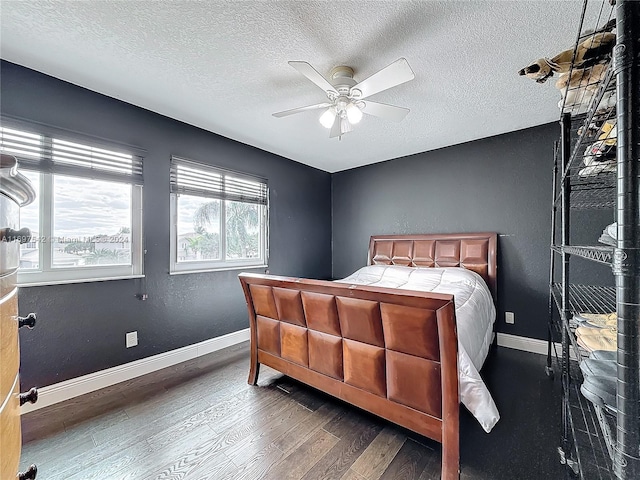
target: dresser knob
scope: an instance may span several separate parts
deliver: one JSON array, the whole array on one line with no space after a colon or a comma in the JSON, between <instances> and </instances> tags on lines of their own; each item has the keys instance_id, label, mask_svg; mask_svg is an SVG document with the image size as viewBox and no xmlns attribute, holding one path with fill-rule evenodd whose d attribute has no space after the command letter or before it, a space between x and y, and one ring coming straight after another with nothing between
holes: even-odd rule
<instances>
[{"instance_id":1,"label":"dresser knob","mask_svg":"<svg viewBox=\"0 0 640 480\"><path fill-rule=\"evenodd\" d=\"M36 315L35 313L31 313L25 317L18 317L17 319L19 328L25 327L25 326L29 328L29 329L33 329L35 327L36 321Z\"/></svg>"},{"instance_id":2,"label":"dresser knob","mask_svg":"<svg viewBox=\"0 0 640 480\"><path fill-rule=\"evenodd\" d=\"M27 228L23 228L19 230L15 230L11 228L0 229L0 241L7 242L11 242L17 240L21 243L28 243L31 239L31 231Z\"/></svg>"},{"instance_id":3,"label":"dresser knob","mask_svg":"<svg viewBox=\"0 0 640 480\"><path fill-rule=\"evenodd\" d=\"M21 480L35 480L37 475L37 469L36 465L32 464L26 472L20 473L18 475L18 479Z\"/></svg>"},{"instance_id":4,"label":"dresser knob","mask_svg":"<svg viewBox=\"0 0 640 480\"><path fill-rule=\"evenodd\" d=\"M37 402L38 398L38 391L36 387L32 387L27 393L23 393L19 395L20 405L21 406L28 402L29 402L33 404Z\"/></svg>"}]
</instances>

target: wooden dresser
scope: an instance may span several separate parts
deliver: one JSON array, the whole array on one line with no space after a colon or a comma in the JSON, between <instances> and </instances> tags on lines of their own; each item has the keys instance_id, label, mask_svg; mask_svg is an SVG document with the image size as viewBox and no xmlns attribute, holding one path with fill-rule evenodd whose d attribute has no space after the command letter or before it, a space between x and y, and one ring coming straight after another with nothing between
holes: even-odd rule
<instances>
[{"instance_id":1,"label":"wooden dresser","mask_svg":"<svg viewBox=\"0 0 640 480\"><path fill-rule=\"evenodd\" d=\"M18 329L24 325L32 329L35 324L35 315L31 314L24 318L18 317L18 301L16 281L20 255L20 243L28 240L31 234L27 229L19 230L19 208L35 200L35 193L28 180L17 172L16 158L6 155L1 155L0 162L0 480L23 480L36 478L37 470L33 464L26 473L18 473L21 450L20 406L28 401L35 402L37 398L37 390L33 389L27 394L20 395L20 385L18 373L20 357L18 335Z\"/></svg>"}]
</instances>

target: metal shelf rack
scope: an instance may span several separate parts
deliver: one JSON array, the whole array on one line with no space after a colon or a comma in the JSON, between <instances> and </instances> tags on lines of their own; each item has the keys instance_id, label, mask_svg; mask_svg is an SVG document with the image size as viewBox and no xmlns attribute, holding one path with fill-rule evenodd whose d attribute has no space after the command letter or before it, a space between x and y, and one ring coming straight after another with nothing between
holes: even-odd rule
<instances>
[{"instance_id":1,"label":"metal shelf rack","mask_svg":"<svg viewBox=\"0 0 640 480\"><path fill-rule=\"evenodd\" d=\"M554 374L553 351L562 384L562 440L559 448L560 460L569 467L567 472L584 480L599 479L631 480L640 478L640 77L640 2L631 0L584 0L579 31L601 31L602 25L616 23L616 43L608 67L592 80L588 78L566 92L561 117L561 141L556 145L553 177L551 259L549 285L549 340L547 373ZM617 312L617 407L612 413L593 404L579 393L583 378L578 364L590 354L577 343L573 315L584 312L595 313ZM571 240L571 212L580 209L612 209L617 223L617 239L614 246L596 245L572 245ZM615 287L575 284L570 277L570 265L575 259L611 266ZM587 36L577 36L570 75L581 68L575 62L579 45ZM586 93L591 101L575 102L577 95ZM556 352L555 340L561 340L561 353ZM590 15L596 19L590 26L584 22Z\"/></svg>"},{"instance_id":2,"label":"metal shelf rack","mask_svg":"<svg viewBox=\"0 0 640 480\"><path fill-rule=\"evenodd\" d=\"M610 246L564 246L552 245L552 250L560 254L565 253L590 260L607 265L611 266L613 257L614 248Z\"/></svg>"}]
</instances>

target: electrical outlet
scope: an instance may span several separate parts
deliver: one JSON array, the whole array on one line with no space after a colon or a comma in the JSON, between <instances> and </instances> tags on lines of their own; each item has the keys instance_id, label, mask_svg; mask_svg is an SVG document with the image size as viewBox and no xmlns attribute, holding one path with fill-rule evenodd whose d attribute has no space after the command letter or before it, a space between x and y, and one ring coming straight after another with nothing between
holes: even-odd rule
<instances>
[{"instance_id":1,"label":"electrical outlet","mask_svg":"<svg viewBox=\"0 0 640 480\"><path fill-rule=\"evenodd\" d=\"M514 312L505 312L505 322L508 324L514 324L515 322L515 316Z\"/></svg>"},{"instance_id":2,"label":"electrical outlet","mask_svg":"<svg viewBox=\"0 0 640 480\"><path fill-rule=\"evenodd\" d=\"M137 331L132 331L134 332L130 332L126 333L126 348L134 347L138 345L138 342Z\"/></svg>"}]
</instances>

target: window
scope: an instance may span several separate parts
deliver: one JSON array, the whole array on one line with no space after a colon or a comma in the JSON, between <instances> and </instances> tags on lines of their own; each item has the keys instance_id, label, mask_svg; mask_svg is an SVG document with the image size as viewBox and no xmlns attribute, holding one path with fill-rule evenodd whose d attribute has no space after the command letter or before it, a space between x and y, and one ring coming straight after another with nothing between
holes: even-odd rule
<instances>
[{"instance_id":1,"label":"window","mask_svg":"<svg viewBox=\"0 0 640 480\"><path fill-rule=\"evenodd\" d=\"M172 220L171 273L180 273L259 266L266 266L268 253L268 188L265 180L175 157L171 158L171 216Z\"/></svg>"},{"instance_id":2,"label":"window","mask_svg":"<svg viewBox=\"0 0 640 480\"><path fill-rule=\"evenodd\" d=\"M20 246L20 265L17 281L22 285L61 283L135 277L143 274L142 219L142 160L139 156L74 141L54 135L46 135L3 125L0 129L0 150L17 157L21 171L31 182L37 196L35 202L21 209L21 228L26 227L31 230L32 240Z\"/></svg>"}]
</instances>

